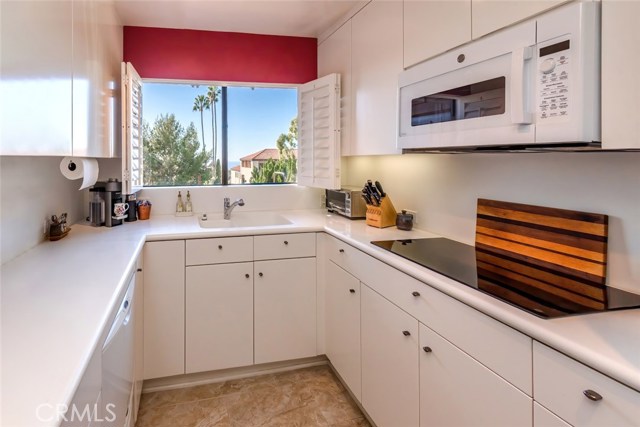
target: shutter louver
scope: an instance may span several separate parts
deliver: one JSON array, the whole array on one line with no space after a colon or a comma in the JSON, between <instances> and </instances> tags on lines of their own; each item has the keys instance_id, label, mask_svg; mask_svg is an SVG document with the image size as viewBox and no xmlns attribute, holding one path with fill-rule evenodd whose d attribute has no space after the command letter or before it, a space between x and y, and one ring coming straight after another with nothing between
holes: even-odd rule
<instances>
[{"instance_id":1,"label":"shutter louver","mask_svg":"<svg viewBox=\"0 0 640 427\"><path fill-rule=\"evenodd\" d=\"M123 190L123 194L130 194L139 191L143 186L143 162L142 113L143 109L142 96L142 80L136 71L130 63L123 63L122 66L122 105L122 139L123 147L122 152Z\"/></svg>"}]
</instances>

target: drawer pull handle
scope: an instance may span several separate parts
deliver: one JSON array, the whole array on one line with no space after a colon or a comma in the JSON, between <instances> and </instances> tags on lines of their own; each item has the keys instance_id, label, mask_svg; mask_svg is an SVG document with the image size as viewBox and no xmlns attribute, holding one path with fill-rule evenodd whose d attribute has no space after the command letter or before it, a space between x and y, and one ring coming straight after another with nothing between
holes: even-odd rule
<instances>
[{"instance_id":1,"label":"drawer pull handle","mask_svg":"<svg viewBox=\"0 0 640 427\"><path fill-rule=\"evenodd\" d=\"M246 278L250 278L250 276L248 273L246 274L245 275Z\"/></svg>"},{"instance_id":2,"label":"drawer pull handle","mask_svg":"<svg viewBox=\"0 0 640 427\"><path fill-rule=\"evenodd\" d=\"M221 250L223 249L223 246L222 245L218 245L218 249Z\"/></svg>"},{"instance_id":3,"label":"drawer pull handle","mask_svg":"<svg viewBox=\"0 0 640 427\"><path fill-rule=\"evenodd\" d=\"M345 252L344 249L339 249L340 254L341 253L344 253Z\"/></svg>"},{"instance_id":4,"label":"drawer pull handle","mask_svg":"<svg viewBox=\"0 0 640 427\"><path fill-rule=\"evenodd\" d=\"M584 390L583 393L587 398L593 401L599 401L603 399L602 395L592 390L588 389L589 390Z\"/></svg>"},{"instance_id":5,"label":"drawer pull handle","mask_svg":"<svg viewBox=\"0 0 640 427\"><path fill-rule=\"evenodd\" d=\"M416 291L413 291L412 294L414 297L419 297L420 295L420 293Z\"/></svg>"},{"instance_id":6,"label":"drawer pull handle","mask_svg":"<svg viewBox=\"0 0 640 427\"><path fill-rule=\"evenodd\" d=\"M423 346L423 351L427 353L433 352L432 351L432 349L430 347L426 346L424 348Z\"/></svg>"},{"instance_id":7,"label":"drawer pull handle","mask_svg":"<svg viewBox=\"0 0 640 427\"><path fill-rule=\"evenodd\" d=\"M139 268L138 267L137 272L142 272L142 270L143 269Z\"/></svg>"},{"instance_id":8,"label":"drawer pull handle","mask_svg":"<svg viewBox=\"0 0 640 427\"><path fill-rule=\"evenodd\" d=\"M404 336L410 336L411 334L410 332L405 330L405 331L402 332Z\"/></svg>"},{"instance_id":9,"label":"drawer pull handle","mask_svg":"<svg viewBox=\"0 0 640 427\"><path fill-rule=\"evenodd\" d=\"M285 240L284 243L286 245L290 244L289 243L289 242Z\"/></svg>"},{"instance_id":10,"label":"drawer pull handle","mask_svg":"<svg viewBox=\"0 0 640 427\"><path fill-rule=\"evenodd\" d=\"M355 289L349 289L350 294L351 293L355 293L356 292Z\"/></svg>"},{"instance_id":11,"label":"drawer pull handle","mask_svg":"<svg viewBox=\"0 0 640 427\"><path fill-rule=\"evenodd\" d=\"M261 272L259 272L259 277L263 277L263 273Z\"/></svg>"}]
</instances>

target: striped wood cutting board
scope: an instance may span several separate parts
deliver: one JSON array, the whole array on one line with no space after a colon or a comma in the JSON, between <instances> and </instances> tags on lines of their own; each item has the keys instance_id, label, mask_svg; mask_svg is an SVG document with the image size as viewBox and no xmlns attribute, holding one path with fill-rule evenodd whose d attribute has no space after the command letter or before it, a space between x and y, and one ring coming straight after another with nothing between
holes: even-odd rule
<instances>
[{"instance_id":1,"label":"striped wood cutting board","mask_svg":"<svg viewBox=\"0 0 640 427\"><path fill-rule=\"evenodd\" d=\"M534 307L538 304L540 295L561 311L583 306L598 310L606 306L606 280L608 216L604 215L483 199L478 199L476 230L476 250L479 288L517 300L525 306Z\"/></svg>"}]
</instances>

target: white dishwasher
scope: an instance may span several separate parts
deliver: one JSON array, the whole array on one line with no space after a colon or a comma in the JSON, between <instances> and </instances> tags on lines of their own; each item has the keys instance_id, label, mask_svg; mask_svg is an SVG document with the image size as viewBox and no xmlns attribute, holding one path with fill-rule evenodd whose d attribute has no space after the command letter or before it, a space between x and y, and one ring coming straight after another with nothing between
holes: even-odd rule
<instances>
[{"instance_id":1,"label":"white dishwasher","mask_svg":"<svg viewBox=\"0 0 640 427\"><path fill-rule=\"evenodd\" d=\"M129 414L134 374L134 336L135 322L133 313L134 309L135 272L130 279L126 293L122 301L104 344L102 352L102 405L104 425L118 427L127 427L133 414Z\"/></svg>"}]
</instances>

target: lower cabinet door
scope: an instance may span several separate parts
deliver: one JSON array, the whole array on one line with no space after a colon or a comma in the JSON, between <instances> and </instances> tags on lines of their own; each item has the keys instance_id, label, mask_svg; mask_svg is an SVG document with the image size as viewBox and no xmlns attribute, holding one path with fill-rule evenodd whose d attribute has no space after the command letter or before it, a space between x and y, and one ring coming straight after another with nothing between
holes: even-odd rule
<instances>
[{"instance_id":1,"label":"lower cabinet door","mask_svg":"<svg viewBox=\"0 0 640 427\"><path fill-rule=\"evenodd\" d=\"M534 402L534 418L533 427L571 427L571 425L567 423L557 416L536 402Z\"/></svg>"},{"instance_id":2,"label":"lower cabinet door","mask_svg":"<svg viewBox=\"0 0 640 427\"><path fill-rule=\"evenodd\" d=\"M378 427L414 427L419 425L419 384L418 321L365 285L361 283L361 329L362 371L362 405Z\"/></svg>"},{"instance_id":3,"label":"lower cabinet door","mask_svg":"<svg viewBox=\"0 0 640 427\"><path fill-rule=\"evenodd\" d=\"M316 356L316 258L305 258L264 261L254 262L255 279L254 290L254 328L255 364Z\"/></svg>"},{"instance_id":4,"label":"lower cabinet door","mask_svg":"<svg viewBox=\"0 0 640 427\"><path fill-rule=\"evenodd\" d=\"M424 325L420 324L420 427L462 427L466 426L473 427L505 427L528 426L532 425L532 398L528 396Z\"/></svg>"},{"instance_id":5,"label":"lower cabinet door","mask_svg":"<svg viewBox=\"0 0 640 427\"><path fill-rule=\"evenodd\" d=\"M253 365L253 262L225 264L186 267L186 373L190 373L244 366Z\"/></svg>"},{"instance_id":6,"label":"lower cabinet door","mask_svg":"<svg viewBox=\"0 0 640 427\"><path fill-rule=\"evenodd\" d=\"M332 262L328 260L327 267L325 298L325 330L326 354L334 367L356 398L361 401L360 322L360 281Z\"/></svg>"}]
</instances>

